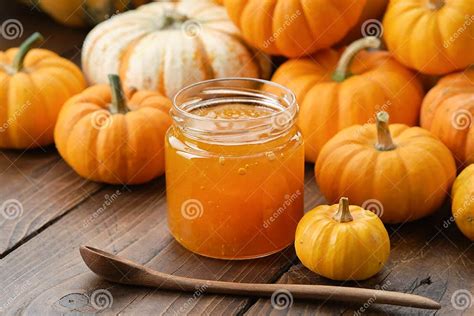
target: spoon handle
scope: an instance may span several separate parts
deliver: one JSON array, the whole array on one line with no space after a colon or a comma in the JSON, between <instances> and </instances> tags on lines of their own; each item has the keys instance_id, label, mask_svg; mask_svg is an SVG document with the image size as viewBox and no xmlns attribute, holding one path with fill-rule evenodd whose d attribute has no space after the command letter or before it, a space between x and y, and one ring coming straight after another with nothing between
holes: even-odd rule
<instances>
[{"instance_id":1,"label":"spoon handle","mask_svg":"<svg viewBox=\"0 0 474 316\"><path fill-rule=\"evenodd\" d=\"M199 291L207 293L237 295L263 297L269 297L273 295L285 295L290 299L295 298L302 299L325 300L345 302L362 304L369 303L384 304L413 307L427 309L441 309L441 304L426 297L398 292L370 289L336 286L314 285L286 284L260 284L216 281L195 279L157 273L156 275L148 275L147 280L142 280L141 284L145 284L163 289L193 292Z\"/></svg>"}]
</instances>

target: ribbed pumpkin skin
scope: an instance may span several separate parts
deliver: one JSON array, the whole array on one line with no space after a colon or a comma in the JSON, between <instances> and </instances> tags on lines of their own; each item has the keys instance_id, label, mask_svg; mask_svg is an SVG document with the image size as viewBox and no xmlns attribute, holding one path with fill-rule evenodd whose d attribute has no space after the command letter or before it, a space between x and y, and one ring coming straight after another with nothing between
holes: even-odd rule
<instances>
[{"instance_id":1,"label":"ribbed pumpkin skin","mask_svg":"<svg viewBox=\"0 0 474 316\"><path fill-rule=\"evenodd\" d=\"M274 55L283 55L289 57L297 57L313 53L323 48L328 48L342 39L357 22L365 5L365 0L354 1L350 0L270 0L266 1L258 0L223 0L229 16L241 30L244 37L249 43L267 53Z\"/></svg>"},{"instance_id":2,"label":"ribbed pumpkin skin","mask_svg":"<svg viewBox=\"0 0 474 316\"><path fill-rule=\"evenodd\" d=\"M474 242L474 163L464 169L459 175L453 185L452 194L452 213L458 227L465 236Z\"/></svg>"},{"instance_id":3,"label":"ribbed pumpkin skin","mask_svg":"<svg viewBox=\"0 0 474 316\"><path fill-rule=\"evenodd\" d=\"M474 70L467 70L467 71L449 75L440 80L436 86L427 94L423 102L421 114L421 126L429 130L448 146L457 160L458 166L463 166L474 163Z\"/></svg>"},{"instance_id":4,"label":"ribbed pumpkin skin","mask_svg":"<svg viewBox=\"0 0 474 316\"><path fill-rule=\"evenodd\" d=\"M253 51L243 43L237 29L228 18L223 7L209 1L184 1L175 3L153 3L142 6L138 9L115 16L99 25L90 32L85 41L82 52L82 66L87 79L90 83L106 83L108 73L119 73L125 86L158 91L164 95L171 97L180 89L189 84L203 80L224 77L268 77L270 70L270 62L266 57ZM165 12L179 13L192 19L186 24L174 24L161 30L160 19L164 18ZM198 21L200 26L197 36L191 36L182 29L193 29L192 21Z\"/></svg>"},{"instance_id":5,"label":"ribbed pumpkin skin","mask_svg":"<svg viewBox=\"0 0 474 316\"><path fill-rule=\"evenodd\" d=\"M412 221L426 216L439 209L456 176L456 168L454 160L448 148L428 131L418 127L410 127L400 124L389 125L396 148L388 151L380 151L375 148L377 137L375 124L368 124L363 126L357 125L342 130L323 147L316 164L315 171L317 182L321 191L328 201L335 202L342 196L347 196L353 204L362 205L369 200L373 199L379 201L383 207L381 218L384 223L401 223L407 221Z\"/></svg>"},{"instance_id":6,"label":"ribbed pumpkin skin","mask_svg":"<svg viewBox=\"0 0 474 316\"><path fill-rule=\"evenodd\" d=\"M32 49L27 53L24 63L24 68L16 73L12 72L12 62L18 52L16 47L0 53L0 148L29 148L53 144L53 132L57 117L60 110L66 100L85 89L86 85L82 74L78 67L71 62L50 51L42 49Z\"/></svg>"},{"instance_id":7,"label":"ribbed pumpkin skin","mask_svg":"<svg viewBox=\"0 0 474 316\"><path fill-rule=\"evenodd\" d=\"M290 60L281 65L273 76L272 81L282 84L293 90L297 97L300 108L298 123L305 140L305 153L307 161L315 162L323 145L340 130L355 124L374 123L374 113L381 110L387 111L391 115L392 122L410 125L416 125L423 96L423 91L420 83L415 74L405 68L397 62L386 52L372 52L362 51L358 53L350 69L354 75L340 83L336 82L331 79L340 55L336 50L323 50L311 58Z\"/></svg>"},{"instance_id":8,"label":"ribbed pumpkin skin","mask_svg":"<svg viewBox=\"0 0 474 316\"><path fill-rule=\"evenodd\" d=\"M442 1L416 0L391 0L383 21L385 41L389 49L400 62L423 73L437 75L445 74L466 67L474 62L474 0L444 1L444 6L438 9L430 2L440 2Z\"/></svg>"},{"instance_id":9,"label":"ribbed pumpkin skin","mask_svg":"<svg viewBox=\"0 0 474 316\"><path fill-rule=\"evenodd\" d=\"M364 280L378 273L388 259L390 252L390 243L388 234L378 216L353 204L349 208L353 218L353 222L340 223L332 218L338 209L338 205L321 205L305 214L298 224L295 239L295 248L298 257L304 265L314 272L328 278L335 280Z\"/></svg>"},{"instance_id":10,"label":"ribbed pumpkin skin","mask_svg":"<svg viewBox=\"0 0 474 316\"><path fill-rule=\"evenodd\" d=\"M170 100L153 91L128 92L128 105L130 112L123 114L111 114L107 108L111 101L111 89L106 85L97 85L87 89L82 93L70 99L61 111L55 130L55 138L57 149L66 162L80 175L91 180L114 184L136 184L146 182L164 173L164 135L171 123L171 119L168 114L171 104Z\"/></svg>"}]
</instances>

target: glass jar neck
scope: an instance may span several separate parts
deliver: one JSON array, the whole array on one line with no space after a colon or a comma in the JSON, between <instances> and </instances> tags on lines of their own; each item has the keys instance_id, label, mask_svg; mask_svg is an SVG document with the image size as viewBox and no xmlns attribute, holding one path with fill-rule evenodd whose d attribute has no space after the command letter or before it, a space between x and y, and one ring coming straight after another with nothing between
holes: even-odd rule
<instances>
[{"instance_id":1,"label":"glass jar neck","mask_svg":"<svg viewBox=\"0 0 474 316\"><path fill-rule=\"evenodd\" d=\"M298 109L295 96L290 90L280 85L264 80L245 78L229 78L204 81L184 88L175 96L171 113L175 126L187 137L203 142L233 145L267 142L288 134L294 127ZM241 116L237 114L231 117L216 115L213 109L230 105L239 105L250 110L251 115ZM197 114L204 109L208 115Z\"/></svg>"}]
</instances>

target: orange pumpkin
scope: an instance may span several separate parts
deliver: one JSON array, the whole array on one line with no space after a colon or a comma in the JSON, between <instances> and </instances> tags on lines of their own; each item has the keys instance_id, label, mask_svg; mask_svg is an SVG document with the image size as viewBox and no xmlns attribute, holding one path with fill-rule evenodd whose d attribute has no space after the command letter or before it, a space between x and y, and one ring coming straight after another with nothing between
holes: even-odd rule
<instances>
[{"instance_id":1,"label":"orange pumpkin","mask_svg":"<svg viewBox=\"0 0 474 316\"><path fill-rule=\"evenodd\" d=\"M374 48L380 46L380 40L374 37L366 37L355 42L348 47L342 56L335 50L325 50L318 53L311 58L290 60L284 63L275 73L272 80L288 87L294 91L300 105L300 113L298 117L298 124L302 131L305 141L306 161L315 162L319 152L324 144L341 129L352 125L373 122L373 116L377 111L384 110L390 113L394 122L412 125L417 125L423 94L421 85L416 76L393 59L388 52L378 51L374 52L360 51L370 47Z\"/></svg>"},{"instance_id":2,"label":"orange pumpkin","mask_svg":"<svg viewBox=\"0 0 474 316\"><path fill-rule=\"evenodd\" d=\"M321 191L328 201L335 202L342 196L347 196L353 203L378 214L384 223L399 223L415 220L428 215L437 210L443 202L456 176L456 168L454 160L448 148L432 134L426 130L419 127L410 127L400 124L395 124L388 126L388 113L379 111L376 116L377 124L356 125L341 131L324 146L318 159L315 168L316 178Z\"/></svg>"},{"instance_id":3,"label":"orange pumpkin","mask_svg":"<svg viewBox=\"0 0 474 316\"><path fill-rule=\"evenodd\" d=\"M229 16L240 29L244 37L249 43L267 53L275 55L284 55L288 57L296 57L313 53L320 49L329 47L341 40L357 22L367 0L322 0L314 1L292 0L272 0L268 1L256 0L224 0Z\"/></svg>"},{"instance_id":4,"label":"orange pumpkin","mask_svg":"<svg viewBox=\"0 0 474 316\"><path fill-rule=\"evenodd\" d=\"M467 164L474 163L474 69L463 72L449 75L440 80L438 84L427 94L423 102L421 114L421 126L429 130L444 142L453 153L459 166L463 166Z\"/></svg>"},{"instance_id":5,"label":"orange pumpkin","mask_svg":"<svg viewBox=\"0 0 474 316\"><path fill-rule=\"evenodd\" d=\"M464 169L455 180L452 191L452 210L453 218L461 232L468 238L474 242L474 163Z\"/></svg>"},{"instance_id":6,"label":"orange pumpkin","mask_svg":"<svg viewBox=\"0 0 474 316\"><path fill-rule=\"evenodd\" d=\"M18 48L12 48L0 53L0 148L29 148L53 144L53 130L59 112L65 101L85 88L85 81L79 68L69 61L48 50L42 49L32 49L33 45L43 39L39 33L34 33Z\"/></svg>"},{"instance_id":7,"label":"orange pumpkin","mask_svg":"<svg viewBox=\"0 0 474 316\"><path fill-rule=\"evenodd\" d=\"M320 205L305 214L298 224L295 236L295 249L298 257L304 266L316 273L333 280L364 280L371 277L380 271L388 259L390 252L390 240L387 232L382 222L374 213L354 205L349 205L349 201L346 197L342 197L337 205Z\"/></svg>"},{"instance_id":8,"label":"orange pumpkin","mask_svg":"<svg viewBox=\"0 0 474 316\"><path fill-rule=\"evenodd\" d=\"M455 1L441 0L392 0L387 10L383 23L385 40L389 49L397 60L409 67L413 68L423 73L432 74L445 74L466 67L474 62L474 0L459 0Z\"/></svg>"},{"instance_id":9,"label":"orange pumpkin","mask_svg":"<svg viewBox=\"0 0 474 316\"><path fill-rule=\"evenodd\" d=\"M171 104L170 100L155 92L130 90L125 96L121 89L119 76L115 75L110 75L110 87L106 85L97 85L89 88L69 100L61 111L55 130L55 138L57 149L66 162L80 175L91 180L115 184L134 184L146 182L164 173L164 134L171 123L171 119L168 114Z\"/></svg>"}]
</instances>

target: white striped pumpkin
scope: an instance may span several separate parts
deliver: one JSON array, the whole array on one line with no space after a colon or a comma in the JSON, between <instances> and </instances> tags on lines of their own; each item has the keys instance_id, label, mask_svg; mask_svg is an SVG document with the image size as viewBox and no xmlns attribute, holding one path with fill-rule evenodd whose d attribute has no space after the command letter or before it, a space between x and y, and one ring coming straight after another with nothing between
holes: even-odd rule
<instances>
[{"instance_id":1,"label":"white striped pumpkin","mask_svg":"<svg viewBox=\"0 0 474 316\"><path fill-rule=\"evenodd\" d=\"M108 74L118 73L126 86L140 89L157 90L163 94L172 97L178 90L187 85L202 80L224 77L268 77L271 70L271 64L268 57L249 48L241 38L238 30L228 18L224 8L210 1L182 1L174 3L166 2L158 2L144 5L135 10L120 14L98 25L88 35L84 43L82 53L82 68L90 84L106 83Z\"/></svg>"}]
</instances>

